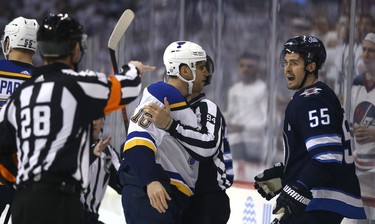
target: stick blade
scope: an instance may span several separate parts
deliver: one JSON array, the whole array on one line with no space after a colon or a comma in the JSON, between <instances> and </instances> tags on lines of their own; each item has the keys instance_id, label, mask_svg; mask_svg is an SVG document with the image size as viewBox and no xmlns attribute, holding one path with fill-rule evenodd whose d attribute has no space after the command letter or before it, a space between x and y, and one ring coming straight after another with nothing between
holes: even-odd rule
<instances>
[{"instance_id":1,"label":"stick blade","mask_svg":"<svg viewBox=\"0 0 375 224\"><path fill-rule=\"evenodd\" d=\"M115 26L115 27L108 41L108 48L115 50L117 48L118 44L123 36L123 35L128 28L134 18L134 13L132 10L128 9L123 12L123 13Z\"/></svg>"}]
</instances>

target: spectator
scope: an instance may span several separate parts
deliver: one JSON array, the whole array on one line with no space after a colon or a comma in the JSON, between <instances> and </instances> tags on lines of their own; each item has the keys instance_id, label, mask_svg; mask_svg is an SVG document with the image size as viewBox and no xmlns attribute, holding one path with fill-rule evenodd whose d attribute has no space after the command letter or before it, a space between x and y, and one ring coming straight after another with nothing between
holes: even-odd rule
<instances>
[{"instance_id":1,"label":"spectator","mask_svg":"<svg viewBox=\"0 0 375 224\"><path fill-rule=\"evenodd\" d=\"M354 152L356 169L361 188L361 192L365 207L368 220L363 220L353 221L353 223L369 223L375 221L375 209L373 202L375 199L375 150L375 125L373 121L375 117L375 54L375 33L368 33L365 37L362 43L362 55L365 71L354 79L352 89L352 99L351 103L352 113L351 122L353 127L354 147Z\"/></svg>"},{"instance_id":2,"label":"spectator","mask_svg":"<svg viewBox=\"0 0 375 224\"><path fill-rule=\"evenodd\" d=\"M358 16L357 27L357 34L356 43L357 43L361 46L363 40L367 34L371 32L374 33L375 31L375 22L374 18L371 14L363 13ZM359 60L358 64L356 68L356 74L360 74L364 72L365 68L363 67L365 66L363 63L362 57L360 57ZM358 53L360 54L363 52L361 51Z\"/></svg>"},{"instance_id":3,"label":"spectator","mask_svg":"<svg viewBox=\"0 0 375 224\"><path fill-rule=\"evenodd\" d=\"M232 151L234 160L250 161L258 163L264 160L266 153L264 146L265 142L264 136L266 135L267 111L267 103L268 91L264 75L259 67L259 56L252 53L244 53L237 59L237 70L240 81L234 84L228 91L227 108L223 115L227 118L228 128L228 138Z\"/></svg>"}]
</instances>

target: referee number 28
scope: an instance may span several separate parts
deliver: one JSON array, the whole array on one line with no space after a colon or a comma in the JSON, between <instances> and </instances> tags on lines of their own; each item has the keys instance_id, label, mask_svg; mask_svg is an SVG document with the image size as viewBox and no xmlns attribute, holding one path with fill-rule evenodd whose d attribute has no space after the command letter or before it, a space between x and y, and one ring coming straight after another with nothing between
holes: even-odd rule
<instances>
[{"instance_id":1,"label":"referee number 28","mask_svg":"<svg viewBox=\"0 0 375 224\"><path fill-rule=\"evenodd\" d=\"M50 132L50 115L51 115L49 106L42 105L40 106L36 106L32 108L33 114L33 119L31 119L31 108L26 108L21 111L21 133L23 138L25 139L30 137L32 133L32 131L35 136L45 136L49 134Z\"/></svg>"},{"instance_id":2,"label":"referee number 28","mask_svg":"<svg viewBox=\"0 0 375 224\"><path fill-rule=\"evenodd\" d=\"M330 117L328 112L328 108L322 108L319 110L312 110L308 112L309 116L310 123L310 127L316 127L320 125L320 124L325 125L329 125L330 123Z\"/></svg>"}]
</instances>

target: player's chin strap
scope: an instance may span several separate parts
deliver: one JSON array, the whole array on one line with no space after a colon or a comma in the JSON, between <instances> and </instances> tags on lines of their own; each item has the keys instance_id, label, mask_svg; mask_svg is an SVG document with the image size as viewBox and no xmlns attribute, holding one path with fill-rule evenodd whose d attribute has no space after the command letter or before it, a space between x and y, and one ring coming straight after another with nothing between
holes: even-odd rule
<instances>
[{"instance_id":1,"label":"player's chin strap","mask_svg":"<svg viewBox=\"0 0 375 224\"><path fill-rule=\"evenodd\" d=\"M303 79L298 89L301 89L305 83L308 76L308 75L313 74L313 73L307 70L305 66L305 70L304 68L305 72L305 74Z\"/></svg>"},{"instance_id":2,"label":"player's chin strap","mask_svg":"<svg viewBox=\"0 0 375 224\"><path fill-rule=\"evenodd\" d=\"M180 73L177 73L177 77L183 81L187 83L188 83L188 93L189 95L192 94L193 86L193 82L195 81L196 77L196 71L194 70L192 70L193 78L192 80L187 80L180 75Z\"/></svg>"}]
</instances>

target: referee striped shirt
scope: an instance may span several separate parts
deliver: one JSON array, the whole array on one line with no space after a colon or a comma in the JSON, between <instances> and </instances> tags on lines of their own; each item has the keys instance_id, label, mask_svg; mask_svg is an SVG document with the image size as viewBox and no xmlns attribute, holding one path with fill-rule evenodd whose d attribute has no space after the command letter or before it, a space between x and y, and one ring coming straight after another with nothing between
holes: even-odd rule
<instances>
[{"instance_id":1,"label":"referee striped shirt","mask_svg":"<svg viewBox=\"0 0 375 224\"><path fill-rule=\"evenodd\" d=\"M15 92L4 106L0 113L0 144L12 144L18 148L17 154L19 163L16 183L17 187L36 181L47 182L59 182L69 180L80 184L82 188L86 188L88 184L89 154L91 135L91 125L93 120L120 108L137 97L141 89L140 78L135 67L131 66L130 70L124 75L109 76L89 70L80 72L76 72L64 64L56 63L44 66L35 69L31 78L24 82Z\"/></svg>"},{"instance_id":2,"label":"referee striped shirt","mask_svg":"<svg viewBox=\"0 0 375 224\"><path fill-rule=\"evenodd\" d=\"M190 101L190 107L194 110L201 128L198 129L187 126L174 119L168 132L177 139L194 158L199 160L199 170L198 179L196 183L195 190L195 194L224 190L228 188L232 185L234 176L233 173L232 156L227 139L226 122L218 106L211 101L205 98L204 92ZM216 150L215 155L206 157L203 153L196 153L205 150L212 150L214 147Z\"/></svg>"},{"instance_id":3,"label":"referee striped shirt","mask_svg":"<svg viewBox=\"0 0 375 224\"><path fill-rule=\"evenodd\" d=\"M97 156L92 153L95 146L94 144L91 148L89 175L89 184L85 192L83 192L81 196L81 200L84 206L85 211L93 213L98 214L99 208L102 201L108 185L109 185L116 191L121 195L121 188L116 185L116 177L117 171L120 166L120 159L118 154L114 148L110 145L108 145L101 154L100 156Z\"/></svg>"}]
</instances>

